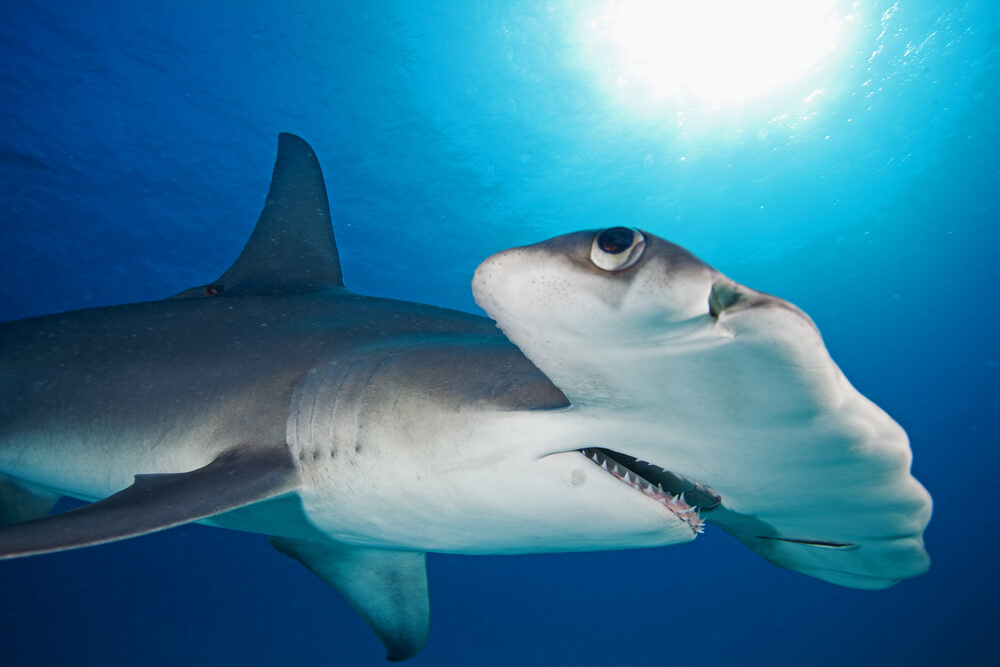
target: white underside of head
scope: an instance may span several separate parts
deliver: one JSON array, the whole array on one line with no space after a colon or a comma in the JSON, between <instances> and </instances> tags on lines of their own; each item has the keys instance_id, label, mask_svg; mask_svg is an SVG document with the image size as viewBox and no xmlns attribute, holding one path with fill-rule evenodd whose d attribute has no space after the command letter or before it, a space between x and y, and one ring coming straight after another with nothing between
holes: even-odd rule
<instances>
[{"instance_id":1,"label":"white underside of head","mask_svg":"<svg viewBox=\"0 0 1000 667\"><path fill-rule=\"evenodd\" d=\"M806 315L786 301L738 285L677 246L650 235L642 235L643 255L620 270L605 270L590 255L601 244L621 255L621 230L614 237L586 231L493 255L478 268L472 287L477 301L497 322L501 329L570 399L591 441L582 446L604 447L642 459L711 487L722 496L722 507L704 515L773 562L838 584L875 589L923 572L929 566L921 535L930 517L930 496L909 473L910 451L905 433L890 417L851 386L827 352L817 329Z\"/></svg>"}]
</instances>

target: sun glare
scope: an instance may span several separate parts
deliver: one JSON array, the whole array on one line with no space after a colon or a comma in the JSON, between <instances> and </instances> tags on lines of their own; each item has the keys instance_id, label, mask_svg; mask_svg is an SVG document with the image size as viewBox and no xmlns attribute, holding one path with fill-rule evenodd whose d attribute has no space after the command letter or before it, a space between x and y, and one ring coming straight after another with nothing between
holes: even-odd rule
<instances>
[{"instance_id":1,"label":"sun glare","mask_svg":"<svg viewBox=\"0 0 1000 667\"><path fill-rule=\"evenodd\" d=\"M845 19L836 0L620 0L603 5L587 18L587 56L610 85L631 100L659 101L666 99L717 109L742 105L775 92L816 70L837 45Z\"/></svg>"}]
</instances>

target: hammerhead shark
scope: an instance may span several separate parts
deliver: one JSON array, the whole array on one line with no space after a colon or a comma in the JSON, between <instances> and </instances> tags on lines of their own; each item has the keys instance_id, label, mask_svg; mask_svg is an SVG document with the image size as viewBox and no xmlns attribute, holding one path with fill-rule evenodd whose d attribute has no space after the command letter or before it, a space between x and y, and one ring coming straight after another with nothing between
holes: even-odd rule
<instances>
[{"instance_id":1,"label":"hammerhead shark","mask_svg":"<svg viewBox=\"0 0 1000 667\"><path fill-rule=\"evenodd\" d=\"M713 523L776 565L845 586L878 590L925 571L930 564L921 537L931 515L931 497L910 473L911 453L904 429L853 387L830 357L813 321L788 301L750 289L722 275L687 251L643 230L622 226L572 233L491 256L477 268L472 286L476 301L492 319L427 305L357 295L345 287L322 172L313 150L299 136L281 134L270 190L258 223L236 262L216 280L162 300L56 314L0 324L0 558L16 558L121 540L192 522L266 534L275 548L297 560L344 595L386 645L390 661L411 658L425 646L430 626L425 553L506 554L638 548L687 543ZM62 495L92 502L74 510L49 514Z\"/></svg>"}]
</instances>

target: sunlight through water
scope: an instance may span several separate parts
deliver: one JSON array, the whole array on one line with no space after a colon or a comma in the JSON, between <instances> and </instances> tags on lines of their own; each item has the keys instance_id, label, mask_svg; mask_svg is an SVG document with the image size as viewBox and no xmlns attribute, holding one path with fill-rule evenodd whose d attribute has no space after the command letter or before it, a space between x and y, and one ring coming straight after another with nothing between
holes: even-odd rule
<instances>
[{"instance_id":1,"label":"sunlight through water","mask_svg":"<svg viewBox=\"0 0 1000 667\"><path fill-rule=\"evenodd\" d=\"M838 50L852 24L851 7L835 0L757 0L716 0L709 2L686 0L619 0L603 3L584 15L581 26L585 60L613 96L632 107L655 109L668 106L701 113L728 112L782 94L797 94L799 100L822 89L825 65Z\"/></svg>"}]
</instances>

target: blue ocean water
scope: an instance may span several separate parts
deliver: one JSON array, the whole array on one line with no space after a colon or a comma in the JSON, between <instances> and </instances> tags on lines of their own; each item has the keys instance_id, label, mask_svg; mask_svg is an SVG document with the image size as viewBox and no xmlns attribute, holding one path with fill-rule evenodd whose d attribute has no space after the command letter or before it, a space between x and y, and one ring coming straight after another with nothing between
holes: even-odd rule
<instances>
[{"instance_id":1,"label":"blue ocean water","mask_svg":"<svg viewBox=\"0 0 1000 667\"><path fill-rule=\"evenodd\" d=\"M916 475L935 497L935 515L925 535L933 566L926 575L879 593L844 589L773 567L715 528L687 545L651 550L517 557L430 556L432 636L414 665L800 665L989 664L995 656L997 521L989 503L997 496L999 316L993 293L997 281L1000 72L1000 13L990 0L952 3L870 0L831 3L840 29L826 56L771 90L739 102L698 99L693 91L658 97L642 93L637 70L622 71L600 26L617 5L606 2L190 2L11 2L0 11L0 320L164 297L218 276L237 256L264 202L279 131L299 133L314 146L324 168L347 283L354 291L476 311L468 285L475 266L492 252L583 228L630 224L677 242L741 283L787 298L809 312L846 376L909 431ZM159 665L384 664L382 647L335 592L254 535L191 526L117 544L0 564L0 665Z\"/></svg>"}]
</instances>

